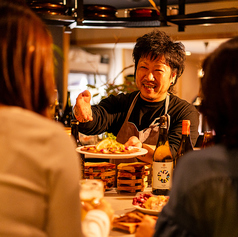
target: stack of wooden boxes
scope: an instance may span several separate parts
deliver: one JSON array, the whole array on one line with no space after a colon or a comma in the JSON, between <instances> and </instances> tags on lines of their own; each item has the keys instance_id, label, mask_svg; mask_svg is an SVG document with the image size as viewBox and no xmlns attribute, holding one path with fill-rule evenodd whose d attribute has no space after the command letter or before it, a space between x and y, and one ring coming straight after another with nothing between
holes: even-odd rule
<instances>
[{"instance_id":1,"label":"stack of wooden boxes","mask_svg":"<svg viewBox=\"0 0 238 237\"><path fill-rule=\"evenodd\" d=\"M143 162L135 162L131 163L120 163L117 167L117 190L119 191L136 192L140 191L144 191L144 189L150 185L150 173L151 165L148 164Z\"/></svg>"},{"instance_id":2,"label":"stack of wooden boxes","mask_svg":"<svg viewBox=\"0 0 238 237\"><path fill-rule=\"evenodd\" d=\"M116 174L115 168L115 164L110 163L106 162L98 162L94 163L90 162L85 162L84 167L84 179L100 179L103 181L104 185L104 190L108 190L114 187L115 179L115 172Z\"/></svg>"}]
</instances>

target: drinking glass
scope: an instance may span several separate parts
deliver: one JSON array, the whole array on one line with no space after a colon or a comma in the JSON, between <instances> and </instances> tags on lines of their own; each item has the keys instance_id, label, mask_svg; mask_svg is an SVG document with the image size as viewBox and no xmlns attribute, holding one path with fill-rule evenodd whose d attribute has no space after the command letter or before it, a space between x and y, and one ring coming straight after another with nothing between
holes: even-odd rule
<instances>
[{"instance_id":1,"label":"drinking glass","mask_svg":"<svg viewBox=\"0 0 238 237\"><path fill-rule=\"evenodd\" d=\"M101 198L105 197L104 196L104 185L102 181L101 180L91 179L83 179L79 181L80 191L80 197L81 203L85 202L90 204L92 207L96 207L100 202ZM83 207L81 211L82 215L81 216L82 220L84 219L87 213L87 212Z\"/></svg>"}]
</instances>

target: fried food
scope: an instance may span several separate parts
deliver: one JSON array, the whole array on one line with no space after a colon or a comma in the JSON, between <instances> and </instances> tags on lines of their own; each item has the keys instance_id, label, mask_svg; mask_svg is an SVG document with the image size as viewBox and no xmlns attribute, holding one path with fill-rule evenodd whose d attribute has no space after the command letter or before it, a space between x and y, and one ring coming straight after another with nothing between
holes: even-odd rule
<instances>
[{"instance_id":1,"label":"fried food","mask_svg":"<svg viewBox=\"0 0 238 237\"><path fill-rule=\"evenodd\" d=\"M115 228L123 230L129 232L130 234L135 233L136 229L137 228L144 217L145 214L142 213L138 211L131 211L133 212L129 212L121 216L114 218L113 224L113 228ZM158 217L157 216L153 216L152 215L153 219L157 220Z\"/></svg>"},{"instance_id":2,"label":"fried food","mask_svg":"<svg viewBox=\"0 0 238 237\"><path fill-rule=\"evenodd\" d=\"M158 196L153 196L149 198L148 198L144 204L145 208L148 209L155 210L160 212L164 206L165 206L168 201L169 198L165 196L160 195Z\"/></svg>"}]
</instances>

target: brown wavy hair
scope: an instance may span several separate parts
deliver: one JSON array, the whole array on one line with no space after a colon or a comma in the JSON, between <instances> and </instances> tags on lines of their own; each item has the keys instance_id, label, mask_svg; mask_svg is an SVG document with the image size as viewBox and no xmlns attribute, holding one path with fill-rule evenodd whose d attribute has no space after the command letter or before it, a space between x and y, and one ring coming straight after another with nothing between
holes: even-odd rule
<instances>
[{"instance_id":1,"label":"brown wavy hair","mask_svg":"<svg viewBox=\"0 0 238 237\"><path fill-rule=\"evenodd\" d=\"M47 28L42 21L30 8L18 1L7 1L1 0L0 5L0 88L0 104L12 106L17 106L43 114L53 101L53 92L55 87L54 80L53 47L52 38Z\"/></svg>"},{"instance_id":2,"label":"brown wavy hair","mask_svg":"<svg viewBox=\"0 0 238 237\"><path fill-rule=\"evenodd\" d=\"M229 147L238 147L238 111L237 107L238 101L238 65L237 61L238 55L238 37L234 38L222 44L204 60L202 67L203 67L204 75L201 81L202 83L202 102L200 110L207 118L209 126L216 131L216 142L224 142Z\"/></svg>"}]
</instances>

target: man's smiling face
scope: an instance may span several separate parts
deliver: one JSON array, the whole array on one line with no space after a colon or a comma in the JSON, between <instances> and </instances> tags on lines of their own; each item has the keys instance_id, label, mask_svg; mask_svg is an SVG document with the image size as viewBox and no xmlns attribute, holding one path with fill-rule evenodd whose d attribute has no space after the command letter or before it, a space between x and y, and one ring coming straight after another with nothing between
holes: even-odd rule
<instances>
[{"instance_id":1,"label":"man's smiling face","mask_svg":"<svg viewBox=\"0 0 238 237\"><path fill-rule=\"evenodd\" d=\"M174 80L176 76L175 72L172 77L172 71L170 66L165 63L165 59L163 55L161 58L152 60L149 55L146 57L142 57L139 61L137 66L136 77L136 83L141 93L141 98L147 101L152 102L156 102L164 100L166 98L167 92L171 84Z\"/></svg>"}]
</instances>

